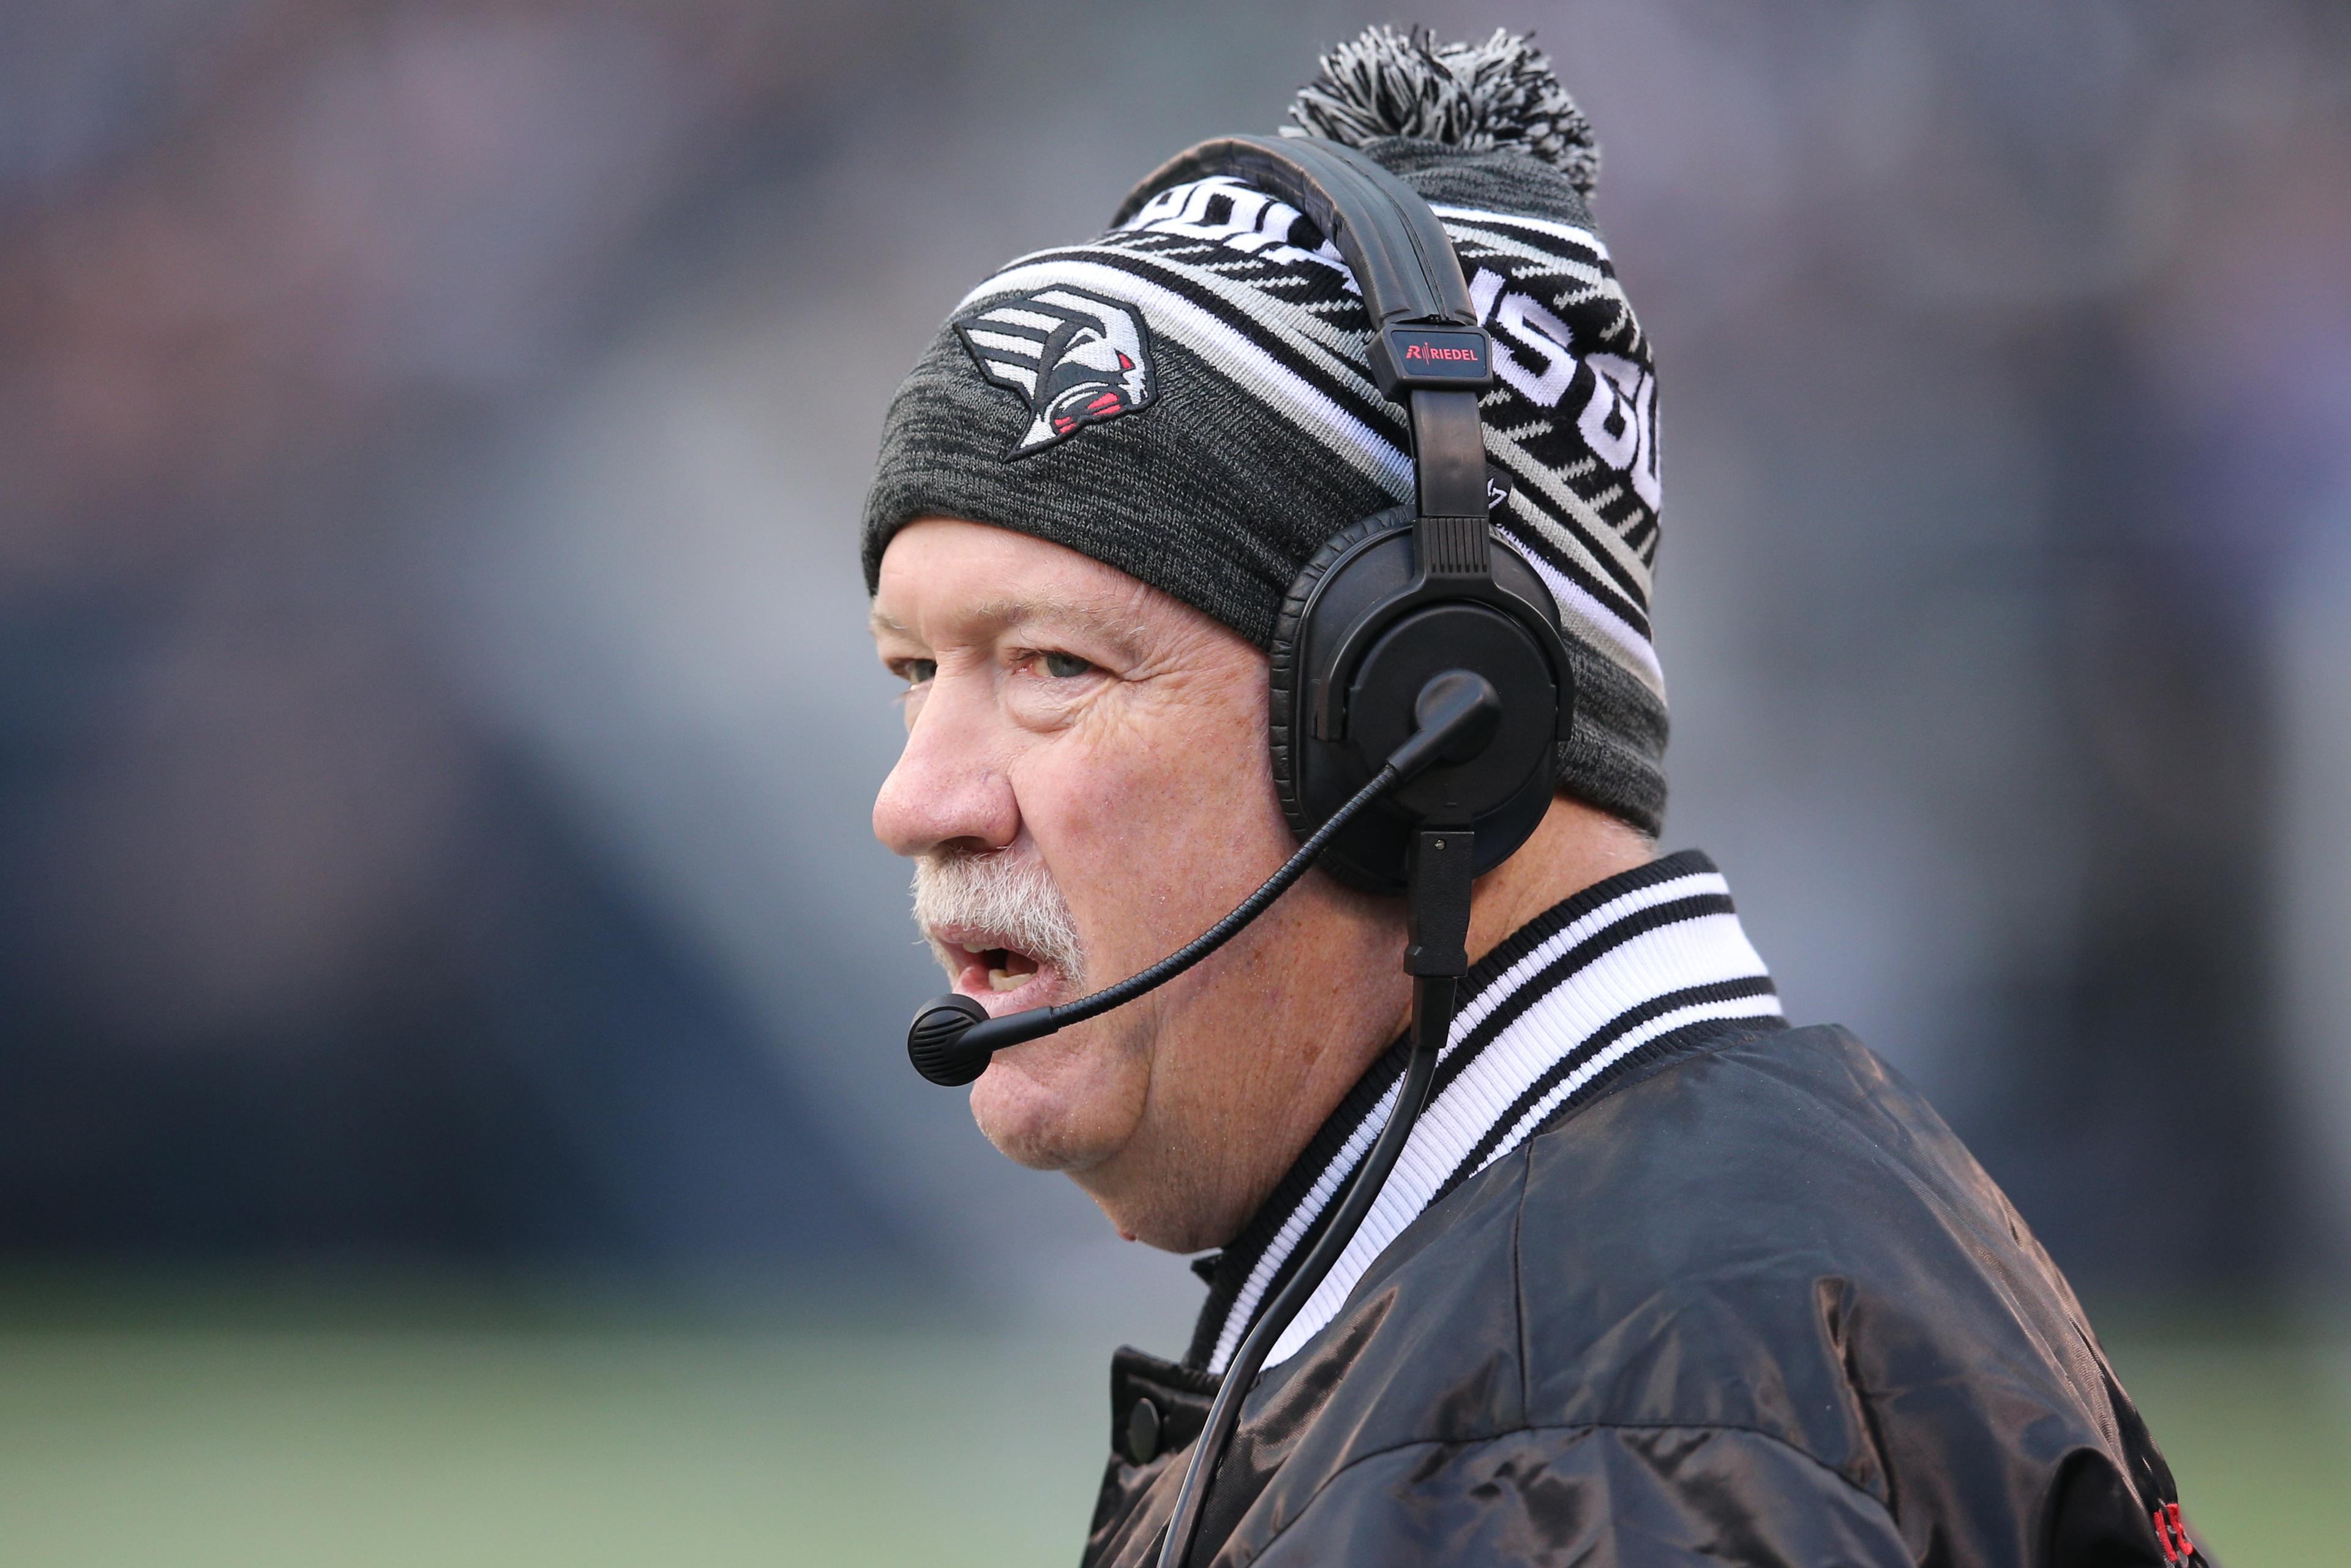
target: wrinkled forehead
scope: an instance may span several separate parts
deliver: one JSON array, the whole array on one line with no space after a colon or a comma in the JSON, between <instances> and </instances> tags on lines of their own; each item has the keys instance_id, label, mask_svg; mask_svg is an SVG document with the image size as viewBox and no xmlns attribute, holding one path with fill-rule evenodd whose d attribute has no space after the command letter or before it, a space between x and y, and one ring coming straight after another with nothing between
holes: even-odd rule
<instances>
[{"instance_id":1,"label":"wrinkled forehead","mask_svg":"<svg viewBox=\"0 0 2351 1568\"><path fill-rule=\"evenodd\" d=\"M873 633L935 643L986 640L1040 624L1078 632L1121 648L1136 649L1188 622L1207 619L1124 571L1061 545L1006 528L963 519L927 517L908 525L893 537L883 555L870 617Z\"/></svg>"}]
</instances>

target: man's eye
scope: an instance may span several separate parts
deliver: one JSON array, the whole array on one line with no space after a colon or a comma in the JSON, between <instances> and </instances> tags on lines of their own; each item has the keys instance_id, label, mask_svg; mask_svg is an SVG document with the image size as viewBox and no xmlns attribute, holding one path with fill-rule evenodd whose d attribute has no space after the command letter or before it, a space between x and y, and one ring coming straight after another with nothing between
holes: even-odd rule
<instances>
[{"instance_id":1,"label":"man's eye","mask_svg":"<svg viewBox=\"0 0 2351 1568\"><path fill-rule=\"evenodd\" d=\"M1041 660L1046 672L1054 678L1066 679L1082 675L1096 667L1088 661L1066 653L1048 652L1041 654Z\"/></svg>"},{"instance_id":2,"label":"man's eye","mask_svg":"<svg viewBox=\"0 0 2351 1568\"><path fill-rule=\"evenodd\" d=\"M901 662L899 672L911 686L928 683L935 676L937 667L935 660L923 659L911 659Z\"/></svg>"}]
</instances>

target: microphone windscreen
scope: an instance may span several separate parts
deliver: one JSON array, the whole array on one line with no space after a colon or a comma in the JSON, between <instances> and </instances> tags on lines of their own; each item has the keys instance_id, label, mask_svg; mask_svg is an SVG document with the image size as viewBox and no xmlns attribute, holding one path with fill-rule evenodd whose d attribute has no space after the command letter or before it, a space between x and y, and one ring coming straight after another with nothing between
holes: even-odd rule
<instances>
[{"instance_id":1,"label":"microphone windscreen","mask_svg":"<svg viewBox=\"0 0 2351 1568\"><path fill-rule=\"evenodd\" d=\"M910 1061L924 1078L940 1086L956 1087L977 1081L986 1068L992 1052L985 1048L975 1050L967 1045L966 1037L976 1025L987 1019L987 1012L977 1000L956 992L935 998L918 1011L907 1033L907 1050Z\"/></svg>"}]
</instances>

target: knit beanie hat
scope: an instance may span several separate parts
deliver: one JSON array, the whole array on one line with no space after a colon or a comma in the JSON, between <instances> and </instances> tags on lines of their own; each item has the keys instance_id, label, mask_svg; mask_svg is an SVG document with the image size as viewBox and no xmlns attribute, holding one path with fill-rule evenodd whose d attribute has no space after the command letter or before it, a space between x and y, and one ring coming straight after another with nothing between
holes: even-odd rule
<instances>
[{"instance_id":1,"label":"knit beanie hat","mask_svg":"<svg viewBox=\"0 0 2351 1568\"><path fill-rule=\"evenodd\" d=\"M1310 218L1237 179L1220 175L1137 192L1097 240L1021 256L965 295L892 402L863 518L863 564L870 593L889 540L904 523L932 514L992 524L1062 544L1140 579L1266 646L1293 577L1332 534L1414 496L1405 410L1380 395L1365 369L1370 324L1344 261ZM1647 613L1659 527L1655 382L1646 344L1587 208L1599 162L1590 127L1529 38L1499 31L1484 44L1436 44L1426 32L1376 27L1332 51L1289 110L1300 130L1356 147L1416 189L1444 223L1492 342L1496 386L1482 399L1495 529L1531 558L1558 601L1577 685L1572 735L1562 745L1560 789L1654 834L1663 820L1667 712Z\"/></svg>"}]
</instances>

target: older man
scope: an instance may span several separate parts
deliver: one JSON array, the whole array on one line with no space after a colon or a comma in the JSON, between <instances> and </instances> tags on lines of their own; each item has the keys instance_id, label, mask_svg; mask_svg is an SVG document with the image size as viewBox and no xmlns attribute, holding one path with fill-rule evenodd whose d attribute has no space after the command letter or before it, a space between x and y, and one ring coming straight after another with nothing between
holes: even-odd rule
<instances>
[{"instance_id":1,"label":"older man","mask_svg":"<svg viewBox=\"0 0 2351 1568\"><path fill-rule=\"evenodd\" d=\"M1583 118L1523 38L1454 47L1377 29L1331 56L1292 117L1400 174L1442 219L1496 352L1483 413L1496 539L1531 560L1554 599L1576 695L1553 798L1522 848L1475 883L1459 1007L1420 1121L1330 1274L1273 1343L1208 1489L1194 1563L2183 1563L2193 1556L2168 1475L2053 1264L1931 1108L1845 1031L1789 1028L1715 866L1695 852L1657 858L1666 705L1647 620L1659 502L1650 356L1586 207L1597 161ZM1099 240L1023 257L969 292L892 404L863 535L879 655L905 684L906 747L873 811L881 840L917 862L916 915L958 991L996 1017L1069 998L1144 968L1223 916L1298 848L1268 760L1269 647L1294 578L1331 537L1410 493L1402 415L1371 384L1364 307L1343 256L1298 210L1229 175L1148 189ZM1403 902L1314 872L1207 961L1134 1003L998 1054L970 1091L980 1130L1024 1166L1068 1172L1124 1236L1201 1259L1208 1301L1180 1363L1122 1350L1113 1364L1113 1447L1086 1562L1155 1561L1204 1413L1248 1333L1317 1240L1398 1089L1409 1005Z\"/></svg>"}]
</instances>

